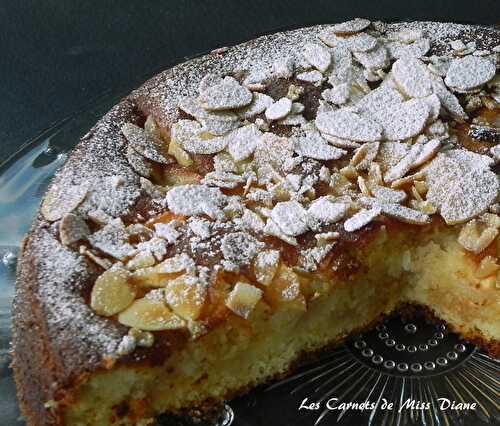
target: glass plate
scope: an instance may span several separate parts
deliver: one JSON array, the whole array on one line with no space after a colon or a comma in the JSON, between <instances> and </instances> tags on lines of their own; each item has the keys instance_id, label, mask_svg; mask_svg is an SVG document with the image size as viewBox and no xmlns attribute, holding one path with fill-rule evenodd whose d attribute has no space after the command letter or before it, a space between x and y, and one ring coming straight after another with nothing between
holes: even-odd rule
<instances>
[{"instance_id":1,"label":"glass plate","mask_svg":"<svg viewBox=\"0 0 500 426\"><path fill-rule=\"evenodd\" d=\"M500 424L500 362L490 358L472 344L447 331L444 324L428 324L423 317L418 316L410 321L397 317L389 319L375 329L355 337L342 346L326 352L314 361L297 370L291 377L257 389L228 403L217 423L220 426L309 426L334 424L359 426L366 425L485 425ZM0 412L1 424L7 426L19 426L23 424L17 405L10 363L10 307L14 289L15 262L21 239L28 230L41 198L54 172L64 163L67 153L95 122L123 96L124 92L115 95L105 94L82 111L58 123L43 133L0 167L0 259ZM162 415L158 420L161 425L190 424L184 420Z\"/></svg>"}]
</instances>

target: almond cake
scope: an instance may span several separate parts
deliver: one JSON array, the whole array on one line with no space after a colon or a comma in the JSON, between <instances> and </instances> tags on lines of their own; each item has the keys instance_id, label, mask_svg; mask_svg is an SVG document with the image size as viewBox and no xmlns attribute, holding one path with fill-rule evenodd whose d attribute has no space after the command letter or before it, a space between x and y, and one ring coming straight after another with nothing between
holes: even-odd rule
<instances>
[{"instance_id":1,"label":"almond cake","mask_svg":"<svg viewBox=\"0 0 500 426\"><path fill-rule=\"evenodd\" d=\"M200 416L237 394L288 372L303 356L340 342L407 304L424 307L465 338L482 346L493 356L500 357L500 216L498 166L500 159L500 31L486 27L424 22L387 24L358 18L344 23L317 26L269 35L180 64L154 77L115 106L84 136L52 183L22 248L13 313L13 364L21 408L28 425L148 425L162 412Z\"/></svg>"}]
</instances>

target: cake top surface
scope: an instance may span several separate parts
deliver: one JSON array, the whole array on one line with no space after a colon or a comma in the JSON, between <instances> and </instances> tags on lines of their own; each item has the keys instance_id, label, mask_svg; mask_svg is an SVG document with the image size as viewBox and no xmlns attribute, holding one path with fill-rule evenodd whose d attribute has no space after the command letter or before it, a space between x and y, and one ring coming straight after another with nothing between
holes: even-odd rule
<instances>
[{"instance_id":1,"label":"cake top surface","mask_svg":"<svg viewBox=\"0 0 500 426\"><path fill-rule=\"evenodd\" d=\"M498 236L498 188L500 79L498 73L500 32L490 28L428 22L386 24L361 18L344 23L318 26L266 36L183 63L156 76L112 109L82 140L49 189L24 250L20 266L16 305L31 290L40 302L54 343L67 351L67 363L81 365L81 371L124 356L140 361L148 357L147 349L159 344L164 333L198 338L220 322L235 316L247 319L261 299L270 305L287 303L306 308L308 297L301 292L302 278L312 274L334 277L332 262L345 243L354 243L370 230L394 221L427 228L437 222L463 227L459 240L466 250L479 253ZM13 321L23 322L23 309L18 308Z\"/></svg>"}]
</instances>

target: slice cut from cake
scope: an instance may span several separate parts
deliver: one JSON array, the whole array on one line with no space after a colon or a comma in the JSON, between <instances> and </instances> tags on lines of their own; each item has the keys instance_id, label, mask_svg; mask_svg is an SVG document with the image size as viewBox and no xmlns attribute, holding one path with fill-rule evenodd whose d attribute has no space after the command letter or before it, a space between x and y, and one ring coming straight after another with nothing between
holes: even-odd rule
<instances>
[{"instance_id":1,"label":"slice cut from cake","mask_svg":"<svg viewBox=\"0 0 500 426\"><path fill-rule=\"evenodd\" d=\"M22 249L14 308L14 369L22 411L29 425L147 425L160 413L206 413L228 398L285 374L305 356L337 343L408 304L423 306L464 337L481 345L493 356L500 356L500 294L498 174L500 111L500 78L497 71L500 32L491 28L435 23L386 24L357 19L340 24L319 26L267 36L190 61L163 72L121 101L83 138L52 183Z\"/></svg>"}]
</instances>

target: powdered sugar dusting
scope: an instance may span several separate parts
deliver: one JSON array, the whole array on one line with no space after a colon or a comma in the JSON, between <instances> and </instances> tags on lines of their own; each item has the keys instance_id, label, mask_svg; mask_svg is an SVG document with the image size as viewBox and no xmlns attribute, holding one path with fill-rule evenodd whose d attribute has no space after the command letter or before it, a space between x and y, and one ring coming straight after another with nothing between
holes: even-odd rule
<instances>
[{"instance_id":1,"label":"powdered sugar dusting","mask_svg":"<svg viewBox=\"0 0 500 426\"><path fill-rule=\"evenodd\" d=\"M208 283L210 273L219 268L234 272L253 265L255 257L267 247L262 238L278 238L298 248L305 269L314 270L329 252L338 232L324 232L323 227L348 218L343 225L347 232L359 231L381 214L409 223L427 224L429 215L412 207L419 201L404 186L397 190L384 186L415 169L421 187L428 184L427 200L434 202L447 223L459 223L485 211L498 195L498 181L495 172L450 155L454 173L434 164L449 136L445 127L434 140L429 126L448 119L444 111L461 120L467 119L461 105L462 95L455 96L451 91L468 90L487 81L489 56L475 56L479 71L476 80L468 80L450 66L446 73L450 91L443 82L442 75L418 67L418 77L410 65L426 54L439 55L451 52L448 41L462 39L467 47L476 30L462 25L421 23L375 26L360 19L334 27L319 26L266 37L181 64L151 80L111 111L84 139L51 187L55 190L73 185L86 190L59 211L59 202L52 203L55 213L46 220L58 220L69 213L92 221L99 229L89 236L93 249L83 248L86 258L61 246L40 218L30 238L31 248L27 255L35 255L40 299L49 312L48 323L59 341L77 341L78 360L72 364L93 369L104 355L114 354L126 331L124 327L94 315L80 296L81 282L112 255L126 264L132 254L138 267L141 253L149 252L155 259L163 259L171 249L190 259L189 270L201 282ZM150 142L158 136L149 124L141 129L142 115L152 114L161 128L168 129L180 119L180 108L194 119L183 123L194 130L183 139L173 132L179 145L195 156L216 156L213 172L209 163L196 182L165 187L156 182L150 162L163 163L173 161L162 151L168 147ZM318 113L303 100L297 88L293 99L306 105L305 111L290 101L266 122L260 115L272 106L272 98L265 93L273 79L294 77L305 86L326 91ZM142 195L154 193L156 210L191 218L156 224L148 233L133 234L142 241L130 244L131 226L116 218L127 215ZM376 206L354 214L363 196L354 183L364 182L364 191L375 197ZM492 30L482 30L491 36L477 38L477 50L486 50L498 45ZM302 234L314 233L317 246L302 247ZM390 58L401 58L402 69L390 74ZM149 192L140 182L138 174L152 179ZM282 134L284 124L294 125L290 138ZM320 198L318 183L334 195ZM351 154L341 148L358 148L369 142L367 148ZM357 155L355 165L340 161L348 160ZM126 140L120 129L124 127L130 131ZM279 258L279 250L268 258ZM429 138L418 138L425 131ZM28 274L27 263L21 274ZM370 88L381 84L383 90ZM291 294L301 294L298 287ZM437 107L436 96L443 110ZM404 97L420 98L406 101Z\"/></svg>"}]
</instances>

